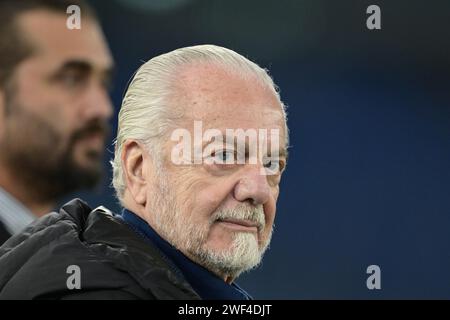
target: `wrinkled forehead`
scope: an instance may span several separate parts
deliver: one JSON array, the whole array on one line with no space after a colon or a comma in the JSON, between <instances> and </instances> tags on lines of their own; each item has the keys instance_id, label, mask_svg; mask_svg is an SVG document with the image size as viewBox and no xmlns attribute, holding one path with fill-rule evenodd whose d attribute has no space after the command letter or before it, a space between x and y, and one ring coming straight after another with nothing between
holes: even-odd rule
<instances>
[{"instance_id":1,"label":"wrinkled forehead","mask_svg":"<svg viewBox=\"0 0 450 320\"><path fill-rule=\"evenodd\" d=\"M260 81L254 75L242 74L234 70L212 64L193 64L180 71L176 87L177 95L175 101L176 105L182 109L184 114L183 121L190 124L195 120L202 122L204 128L216 128L222 130L229 128L256 129L279 129L284 135L285 125L281 102L273 89Z\"/></svg>"}]
</instances>

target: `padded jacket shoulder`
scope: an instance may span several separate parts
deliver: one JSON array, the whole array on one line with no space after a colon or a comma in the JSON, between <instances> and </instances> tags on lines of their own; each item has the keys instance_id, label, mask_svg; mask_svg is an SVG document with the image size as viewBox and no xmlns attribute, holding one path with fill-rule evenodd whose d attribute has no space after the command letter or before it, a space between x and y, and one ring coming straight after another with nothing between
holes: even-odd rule
<instances>
[{"instance_id":1,"label":"padded jacket shoulder","mask_svg":"<svg viewBox=\"0 0 450 320\"><path fill-rule=\"evenodd\" d=\"M0 299L200 299L189 284L175 272L156 248L133 231L119 218L103 207L92 210L81 200L75 199L62 207L59 213L54 212L37 220L21 233L11 238L0 247ZM68 268L73 265L80 268L81 289L69 289L67 283L72 274Z\"/></svg>"}]
</instances>

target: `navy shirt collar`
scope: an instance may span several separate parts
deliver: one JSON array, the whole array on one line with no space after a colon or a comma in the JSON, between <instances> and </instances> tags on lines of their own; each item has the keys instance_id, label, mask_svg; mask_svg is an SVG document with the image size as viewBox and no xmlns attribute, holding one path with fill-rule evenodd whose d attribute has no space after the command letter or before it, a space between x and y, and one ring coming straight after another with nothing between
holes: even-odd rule
<instances>
[{"instance_id":1,"label":"navy shirt collar","mask_svg":"<svg viewBox=\"0 0 450 320\"><path fill-rule=\"evenodd\" d=\"M211 272L203 267L195 263L169 243L159 236L147 222L129 210L124 209L122 213L123 220L136 232L142 235L159 249L177 275L185 278L192 287L202 299L213 300L248 300L252 299L250 295L234 283L228 284Z\"/></svg>"}]
</instances>

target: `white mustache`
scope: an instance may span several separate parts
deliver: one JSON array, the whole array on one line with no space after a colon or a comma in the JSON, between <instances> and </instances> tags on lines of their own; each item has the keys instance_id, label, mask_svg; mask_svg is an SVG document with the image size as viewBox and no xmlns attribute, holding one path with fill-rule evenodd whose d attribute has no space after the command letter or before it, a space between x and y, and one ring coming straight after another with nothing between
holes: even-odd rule
<instances>
[{"instance_id":1,"label":"white mustache","mask_svg":"<svg viewBox=\"0 0 450 320\"><path fill-rule=\"evenodd\" d=\"M262 205L256 207L252 207L248 205L240 205L232 209L218 209L212 216L211 223L212 223L218 220L233 219L243 220L247 220L256 223L259 231L263 230L265 226L265 218L264 211Z\"/></svg>"}]
</instances>

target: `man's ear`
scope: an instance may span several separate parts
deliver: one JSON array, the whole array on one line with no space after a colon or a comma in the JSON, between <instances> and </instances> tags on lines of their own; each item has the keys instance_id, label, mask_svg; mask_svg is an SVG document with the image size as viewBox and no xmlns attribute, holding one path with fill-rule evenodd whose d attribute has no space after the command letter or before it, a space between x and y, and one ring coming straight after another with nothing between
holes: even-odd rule
<instances>
[{"instance_id":1,"label":"man's ear","mask_svg":"<svg viewBox=\"0 0 450 320\"><path fill-rule=\"evenodd\" d=\"M151 160L144 146L139 142L133 140L129 140L124 143L121 157L125 182L126 182L126 188L131 196L137 204L145 206L146 202L147 189L149 185L146 174L147 174L149 165Z\"/></svg>"}]
</instances>

